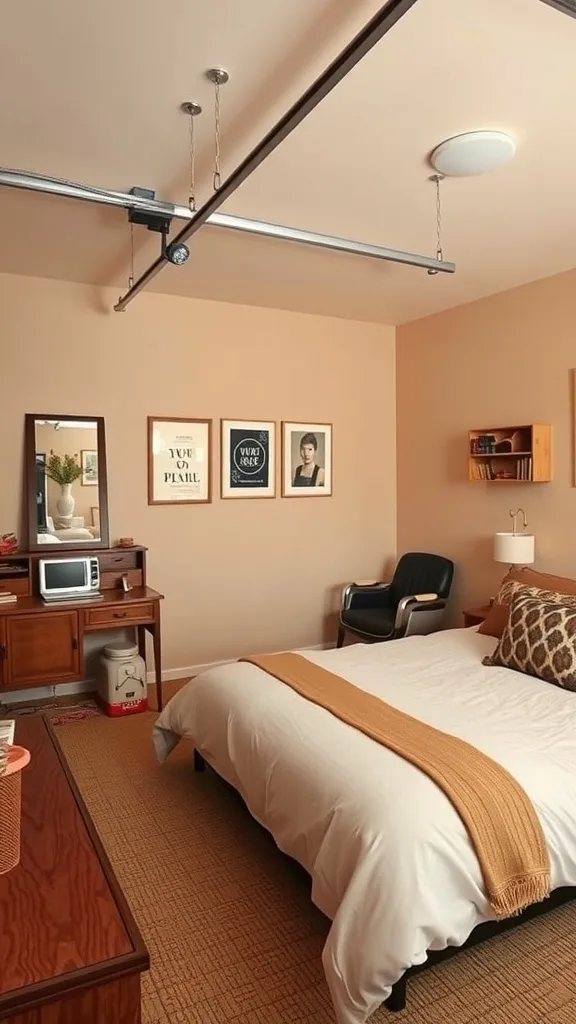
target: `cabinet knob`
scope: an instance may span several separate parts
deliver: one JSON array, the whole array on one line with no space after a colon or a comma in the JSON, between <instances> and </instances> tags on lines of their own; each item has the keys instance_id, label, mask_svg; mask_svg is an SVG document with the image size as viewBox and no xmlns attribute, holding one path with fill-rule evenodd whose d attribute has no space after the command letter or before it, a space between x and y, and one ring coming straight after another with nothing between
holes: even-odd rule
<instances>
[{"instance_id":1,"label":"cabinet knob","mask_svg":"<svg viewBox=\"0 0 576 1024\"><path fill-rule=\"evenodd\" d=\"M72 648L73 650L77 650L78 648L78 641L77 637L72 637Z\"/></svg>"},{"instance_id":2,"label":"cabinet knob","mask_svg":"<svg viewBox=\"0 0 576 1024\"><path fill-rule=\"evenodd\" d=\"M124 610L123 612L114 612L113 615L114 618L125 618L127 614Z\"/></svg>"}]
</instances>

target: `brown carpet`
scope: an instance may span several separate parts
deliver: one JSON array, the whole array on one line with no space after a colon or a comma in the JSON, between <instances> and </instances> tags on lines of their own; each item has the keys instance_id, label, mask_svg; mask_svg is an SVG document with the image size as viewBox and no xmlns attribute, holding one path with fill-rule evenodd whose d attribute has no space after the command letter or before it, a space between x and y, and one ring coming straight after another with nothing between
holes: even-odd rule
<instances>
[{"instance_id":1,"label":"brown carpet","mask_svg":"<svg viewBox=\"0 0 576 1024\"><path fill-rule=\"evenodd\" d=\"M292 863L280 854L234 796L210 771L197 775L192 772L190 747L183 742L163 767L156 766L150 734L155 715L148 713L119 720L100 717L58 727L58 736L151 953L152 969L143 979L143 1024L335 1024L320 959L328 924L310 902L306 881ZM535 1024L574 1024L576 1020L576 908L564 907L413 979L409 987L409 1009L401 1014L375 1013L370 1024Z\"/></svg>"}]
</instances>

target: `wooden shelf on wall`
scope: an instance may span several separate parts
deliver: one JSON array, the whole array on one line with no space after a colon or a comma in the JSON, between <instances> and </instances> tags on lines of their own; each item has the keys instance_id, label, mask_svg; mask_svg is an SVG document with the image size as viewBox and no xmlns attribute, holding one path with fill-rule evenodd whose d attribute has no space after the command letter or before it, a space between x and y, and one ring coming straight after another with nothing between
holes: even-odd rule
<instances>
[{"instance_id":1,"label":"wooden shelf on wall","mask_svg":"<svg viewBox=\"0 0 576 1024\"><path fill-rule=\"evenodd\" d=\"M531 424L525 425L478 429L469 431L468 477L470 481L482 481L492 483L527 483L550 482L552 478L552 427L548 424Z\"/></svg>"}]
</instances>

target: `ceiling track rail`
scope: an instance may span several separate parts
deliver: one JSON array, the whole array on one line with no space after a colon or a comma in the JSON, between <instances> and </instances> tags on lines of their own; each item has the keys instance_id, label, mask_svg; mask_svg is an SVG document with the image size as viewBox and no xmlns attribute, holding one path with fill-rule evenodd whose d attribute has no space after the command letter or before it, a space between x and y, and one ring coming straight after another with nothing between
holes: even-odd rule
<instances>
[{"instance_id":1,"label":"ceiling track rail","mask_svg":"<svg viewBox=\"0 0 576 1024\"><path fill-rule=\"evenodd\" d=\"M202 206L194 212L192 218L172 240L173 245L185 242L197 232L220 207L262 163L351 71L415 4L418 0L389 0L300 98L267 134ZM124 311L130 303L156 276L167 264L166 256L160 255L118 301L114 308L118 312Z\"/></svg>"},{"instance_id":2,"label":"ceiling track rail","mask_svg":"<svg viewBox=\"0 0 576 1024\"><path fill-rule=\"evenodd\" d=\"M558 10L559 12L576 19L576 0L543 0L541 1Z\"/></svg>"},{"instance_id":3,"label":"ceiling track rail","mask_svg":"<svg viewBox=\"0 0 576 1024\"><path fill-rule=\"evenodd\" d=\"M373 244L276 224L224 214L215 213L209 219L207 223L213 226L239 232L254 234L269 238L296 242L307 245L379 260L416 267L434 272L455 273L456 267L453 262Z\"/></svg>"},{"instance_id":4,"label":"ceiling track rail","mask_svg":"<svg viewBox=\"0 0 576 1024\"><path fill-rule=\"evenodd\" d=\"M210 226L263 237L293 242L367 258L397 263L450 274L455 272L455 264L445 260L364 242L228 214L214 213L205 222ZM0 186L8 187L104 205L136 210L168 219L180 219L190 223L193 214L188 206L174 204L127 193L101 189L59 178L54 178L31 172L0 167Z\"/></svg>"}]
</instances>

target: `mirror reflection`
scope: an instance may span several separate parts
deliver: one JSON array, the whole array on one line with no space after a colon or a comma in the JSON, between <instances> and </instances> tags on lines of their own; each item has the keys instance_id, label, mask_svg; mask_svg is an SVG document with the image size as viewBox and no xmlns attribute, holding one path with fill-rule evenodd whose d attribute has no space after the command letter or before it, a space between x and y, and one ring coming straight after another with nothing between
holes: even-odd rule
<instances>
[{"instance_id":1,"label":"mirror reflection","mask_svg":"<svg viewBox=\"0 0 576 1024\"><path fill-rule=\"evenodd\" d=\"M39 544L79 543L84 544L100 540L100 524L97 425L95 421L72 420L47 420L35 419L36 502L37 516L37 539Z\"/></svg>"}]
</instances>

